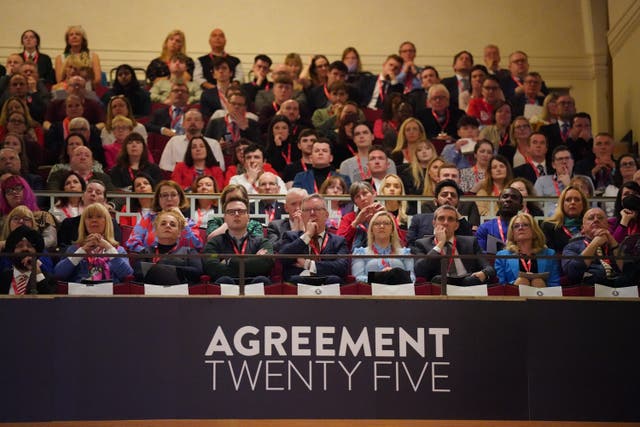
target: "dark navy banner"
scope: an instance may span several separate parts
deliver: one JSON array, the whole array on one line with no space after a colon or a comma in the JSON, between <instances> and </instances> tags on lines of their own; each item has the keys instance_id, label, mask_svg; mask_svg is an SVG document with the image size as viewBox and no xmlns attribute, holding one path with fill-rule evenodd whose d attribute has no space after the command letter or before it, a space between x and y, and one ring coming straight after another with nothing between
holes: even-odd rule
<instances>
[{"instance_id":1,"label":"dark navy banner","mask_svg":"<svg viewBox=\"0 0 640 427\"><path fill-rule=\"evenodd\" d=\"M0 299L1 341L0 370L0 421L143 419L303 418L549 420L640 420L640 411L635 403L640 378L635 365L640 355L637 342L640 313L636 302L348 299L156 298L108 298Z\"/></svg>"}]
</instances>

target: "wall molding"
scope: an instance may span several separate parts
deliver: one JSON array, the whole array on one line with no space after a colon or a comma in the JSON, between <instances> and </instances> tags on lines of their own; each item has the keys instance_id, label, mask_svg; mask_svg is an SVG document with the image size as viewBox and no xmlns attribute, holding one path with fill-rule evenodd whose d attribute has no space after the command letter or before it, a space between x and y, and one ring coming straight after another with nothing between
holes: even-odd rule
<instances>
[{"instance_id":1,"label":"wall molding","mask_svg":"<svg viewBox=\"0 0 640 427\"><path fill-rule=\"evenodd\" d=\"M608 32L607 37L610 52L613 58L625 44L634 31L636 31L640 25L640 1L633 1L627 10Z\"/></svg>"}]
</instances>

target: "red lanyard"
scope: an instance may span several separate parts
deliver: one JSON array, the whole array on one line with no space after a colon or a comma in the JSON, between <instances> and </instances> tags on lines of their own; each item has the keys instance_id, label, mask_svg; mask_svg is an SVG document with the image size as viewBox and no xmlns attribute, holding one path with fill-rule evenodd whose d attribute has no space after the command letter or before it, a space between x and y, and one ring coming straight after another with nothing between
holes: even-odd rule
<instances>
[{"instance_id":1,"label":"red lanyard","mask_svg":"<svg viewBox=\"0 0 640 427\"><path fill-rule=\"evenodd\" d=\"M72 217L71 213L66 207L62 207L61 209L67 218L71 218Z\"/></svg>"},{"instance_id":2,"label":"red lanyard","mask_svg":"<svg viewBox=\"0 0 640 427\"><path fill-rule=\"evenodd\" d=\"M322 244L320 248L318 248L317 243L317 239L316 241L315 236L311 238L309 245L312 252L316 255L320 255L323 250L325 249L328 242L328 234L326 231L323 237Z\"/></svg>"},{"instance_id":3,"label":"red lanyard","mask_svg":"<svg viewBox=\"0 0 640 427\"><path fill-rule=\"evenodd\" d=\"M534 172L537 179L540 175L540 172L533 162L532 159L526 156L525 157L525 161L530 165Z\"/></svg>"},{"instance_id":4,"label":"red lanyard","mask_svg":"<svg viewBox=\"0 0 640 427\"><path fill-rule=\"evenodd\" d=\"M129 175L131 179L132 183L133 183L135 175L132 168L130 166L128 169Z\"/></svg>"},{"instance_id":5,"label":"red lanyard","mask_svg":"<svg viewBox=\"0 0 640 427\"><path fill-rule=\"evenodd\" d=\"M301 166L303 170L304 171L306 172L307 171L307 167L306 163L305 163L303 158L301 158L300 163L301 161Z\"/></svg>"},{"instance_id":6,"label":"red lanyard","mask_svg":"<svg viewBox=\"0 0 640 427\"><path fill-rule=\"evenodd\" d=\"M500 145L501 147L506 145L509 139L509 132L505 132L504 136L502 137L501 138Z\"/></svg>"},{"instance_id":7,"label":"red lanyard","mask_svg":"<svg viewBox=\"0 0 640 427\"><path fill-rule=\"evenodd\" d=\"M532 260L529 258L525 263L524 259L520 258L520 261L523 267L527 273L530 273L531 271Z\"/></svg>"},{"instance_id":8,"label":"red lanyard","mask_svg":"<svg viewBox=\"0 0 640 427\"><path fill-rule=\"evenodd\" d=\"M238 125L234 126L234 123L230 121L229 115L225 115L225 122L228 133L231 135L231 140L234 142L238 140L240 136L240 131Z\"/></svg>"},{"instance_id":9,"label":"red lanyard","mask_svg":"<svg viewBox=\"0 0 640 427\"><path fill-rule=\"evenodd\" d=\"M239 254L244 255L246 251L246 249L249 239L249 237L247 236L244 241L240 250L237 247L236 243L234 239L232 239L232 246L235 254L237 255Z\"/></svg>"},{"instance_id":10,"label":"red lanyard","mask_svg":"<svg viewBox=\"0 0 640 427\"><path fill-rule=\"evenodd\" d=\"M552 178L552 181L555 188L556 194L557 195L559 196L561 193L557 180L557 175Z\"/></svg>"},{"instance_id":11,"label":"red lanyard","mask_svg":"<svg viewBox=\"0 0 640 427\"><path fill-rule=\"evenodd\" d=\"M275 207L271 206L267 206L266 208L265 206L265 212L267 215L268 223L272 222L274 220L276 211Z\"/></svg>"},{"instance_id":12,"label":"red lanyard","mask_svg":"<svg viewBox=\"0 0 640 427\"><path fill-rule=\"evenodd\" d=\"M499 231L502 242L506 242L505 236L502 224L501 219L500 217L496 218L496 219L498 226Z\"/></svg>"},{"instance_id":13,"label":"red lanyard","mask_svg":"<svg viewBox=\"0 0 640 427\"><path fill-rule=\"evenodd\" d=\"M453 256L455 256L457 251L456 246L457 244L455 236L453 239L451 251L451 257L449 260L447 270L448 272L454 260ZM434 237L434 242L437 246L438 243L438 240Z\"/></svg>"},{"instance_id":14,"label":"red lanyard","mask_svg":"<svg viewBox=\"0 0 640 427\"><path fill-rule=\"evenodd\" d=\"M175 107L171 106L170 109L170 114L172 118L171 123L171 129L175 129L176 126L180 121L182 119L183 113L182 111L177 115L173 118L174 117Z\"/></svg>"},{"instance_id":15,"label":"red lanyard","mask_svg":"<svg viewBox=\"0 0 640 427\"><path fill-rule=\"evenodd\" d=\"M290 164L291 162L291 153L292 147L290 143L288 143L288 151L287 155L281 152L281 156L283 157L287 164Z\"/></svg>"},{"instance_id":16,"label":"red lanyard","mask_svg":"<svg viewBox=\"0 0 640 427\"><path fill-rule=\"evenodd\" d=\"M324 84L323 87L324 93L328 101L329 99L330 101L330 94L327 87L327 84Z\"/></svg>"},{"instance_id":17,"label":"red lanyard","mask_svg":"<svg viewBox=\"0 0 640 427\"><path fill-rule=\"evenodd\" d=\"M218 96L221 102L221 103L225 109L228 109L228 101L224 93L219 88L218 91Z\"/></svg>"},{"instance_id":18,"label":"red lanyard","mask_svg":"<svg viewBox=\"0 0 640 427\"><path fill-rule=\"evenodd\" d=\"M177 244L171 248L168 252L166 252L167 255L172 253L177 249L178 245ZM154 257L151 261L155 264L159 262L160 261L160 257ZM159 250L156 246L155 253L156 255L160 255Z\"/></svg>"},{"instance_id":19,"label":"red lanyard","mask_svg":"<svg viewBox=\"0 0 640 427\"><path fill-rule=\"evenodd\" d=\"M319 192L316 180L315 181L315 176L313 177L314 187L314 193L319 193ZM331 173L330 171L325 179L325 181L331 177Z\"/></svg>"},{"instance_id":20,"label":"red lanyard","mask_svg":"<svg viewBox=\"0 0 640 427\"><path fill-rule=\"evenodd\" d=\"M517 84L517 87L523 87L523 85L519 80L512 76L511 75L512 80Z\"/></svg>"},{"instance_id":21,"label":"red lanyard","mask_svg":"<svg viewBox=\"0 0 640 427\"><path fill-rule=\"evenodd\" d=\"M390 266L389 262L385 259L384 258L380 258L380 261L383 267L385 268L389 268ZM379 255L379 253L375 246L376 245L372 245L372 251L373 251L375 255Z\"/></svg>"},{"instance_id":22,"label":"red lanyard","mask_svg":"<svg viewBox=\"0 0 640 427\"><path fill-rule=\"evenodd\" d=\"M477 164L473 166L474 179L476 183L480 181L479 172L477 165Z\"/></svg>"},{"instance_id":23,"label":"red lanyard","mask_svg":"<svg viewBox=\"0 0 640 427\"><path fill-rule=\"evenodd\" d=\"M357 152L347 143L346 146L347 148L350 152L352 156L355 156Z\"/></svg>"},{"instance_id":24,"label":"red lanyard","mask_svg":"<svg viewBox=\"0 0 640 427\"><path fill-rule=\"evenodd\" d=\"M446 120L443 125L440 125L440 123L438 119L438 114L434 111L432 109L432 114L437 124L440 126L442 132L443 131L447 128L447 127L450 121L450 112L448 108L446 111Z\"/></svg>"},{"instance_id":25,"label":"red lanyard","mask_svg":"<svg viewBox=\"0 0 640 427\"><path fill-rule=\"evenodd\" d=\"M499 196L500 192L500 190L496 184L493 185L492 194L495 196Z\"/></svg>"},{"instance_id":26,"label":"red lanyard","mask_svg":"<svg viewBox=\"0 0 640 427\"><path fill-rule=\"evenodd\" d=\"M381 78L379 76L378 80L379 98L381 103L385 102L384 101L385 96L384 91L383 82Z\"/></svg>"},{"instance_id":27,"label":"red lanyard","mask_svg":"<svg viewBox=\"0 0 640 427\"><path fill-rule=\"evenodd\" d=\"M272 104L272 106L276 113L279 111L279 107L277 103L274 101Z\"/></svg>"},{"instance_id":28,"label":"red lanyard","mask_svg":"<svg viewBox=\"0 0 640 427\"><path fill-rule=\"evenodd\" d=\"M359 172L361 179L362 180L366 180L371 178L370 172L368 170L365 174L365 171L362 164L361 159L359 155L356 155L356 158L358 166Z\"/></svg>"},{"instance_id":29,"label":"red lanyard","mask_svg":"<svg viewBox=\"0 0 640 427\"><path fill-rule=\"evenodd\" d=\"M571 232L570 232L566 226L563 226L562 228L564 232L570 239L574 237L573 236Z\"/></svg>"},{"instance_id":30,"label":"red lanyard","mask_svg":"<svg viewBox=\"0 0 640 427\"><path fill-rule=\"evenodd\" d=\"M202 223L202 219L203 219L206 211L202 212L202 211L199 207L197 210L196 208L197 220L195 226L197 228L199 228L201 223Z\"/></svg>"}]
</instances>

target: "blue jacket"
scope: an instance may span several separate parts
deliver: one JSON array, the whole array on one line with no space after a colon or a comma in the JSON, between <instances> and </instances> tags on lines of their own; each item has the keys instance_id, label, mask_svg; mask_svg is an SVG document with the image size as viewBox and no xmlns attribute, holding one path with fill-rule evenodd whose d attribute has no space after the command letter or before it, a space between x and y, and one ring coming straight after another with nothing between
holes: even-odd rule
<instances>
[{"instance_id":1,"label":"blue jacket","mask_svg":"<svg viewBox=\"0 0 640 427\"><path fill-rule=\"evenodd\" d=\"M513 284L517 278L520 271L520 263L518 258L496 258L495 263L495 267L498 279L500 284ZM547 287L560 286L560 265L558 259L545 259L537 258L538 273L549 272L549 277L547 281ZM553 249L545 248L536 255L543 256L551 256L556 254ZM495 255L517 255L507 250L501 250Z\"/></svg>"},{"instance_id":2,"label":"blue jacket","mask_svg":"<svg viewBox=\"0 0 640 427\"><path fill-rule=\"evenodd\" d=\"M83 279L89 279L89 264L86 257L81 259L77 264L73 263L80 258L68 257L79 249L77 245L72 245L67 249L65 258L55 265L55 275L56 279L69 282L79 282ZM108 263L113 283L121 283L125 277L133 274L133 270L129 263L128 257L111 257ZM127 254L126 250L120 245L116 249L119 254ZM71 259L75 260L72 263Z\"/></svg>"}]
</instances>

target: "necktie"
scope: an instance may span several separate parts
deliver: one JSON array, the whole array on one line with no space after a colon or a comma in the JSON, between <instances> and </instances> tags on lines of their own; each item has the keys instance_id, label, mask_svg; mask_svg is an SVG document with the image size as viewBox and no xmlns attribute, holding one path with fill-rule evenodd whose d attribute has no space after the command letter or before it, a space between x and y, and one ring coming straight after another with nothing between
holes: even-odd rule
<instances>
[{"instance_id":1,"label":"necktie","mask_svg":"<svg viewBox=\"0 0 640 427\"><path fill-rule=\"evenodd\" d=\"M174 107L173 112L172 123L172 127L176 134L180 135L184 134L184 130L182 126L181 120L182 112L182 108L178 107Z\"/></svg>"},{"instance_id":2,"label":"necktie","mask_svg":"<svg viewBox=\"0 0 640 427\"><path fill-rule=\"evenodd\" d=\"M457 276L457 269L454 257L450 259L452 260L448 261L448 265L447 274L453 276ZM446 242L445 245L445 254L448 255L455 255L452 250L452 246L451 242Z\"/></svg>"},{"instance_id":3,"label":"necktie","mask_svg":"<svg viewBox=\"0 0 640 427\"><path fill-rule=\"evenodd\" d=\"M564 141L567 138L569 129L569 124L566 122L564 122L561 127L561 136Z\"/></svg>"},{"instance_id":4,"label":"necktie","mask_svg":"<svg viewBox=\"0 0 640 427\"><path fill-rule=\"evenodd\" d=\"M24 295L27 287L29 277L28 274L21 274L16 281L16 287L15 291L16 295Z\"/></svg>"},{"instance_id":5,"label":"necktie","mask_svg":"<svg viewBox=\"0 0 640 427\"><path fill-rule=\"evenodd\" d=\"M469 79L465 78L463 78L461 79L462 89L464 91L469 91L470 89Z\"/></svg>"},{"instance_id":6,"label":"necktie","mask_svg":"<svg viewBox=\"0 0 640 427\"><path fill-rule=\"evenodd\" d=\"M28 56L29 61L32 61L33 62L35 58L35 55L32 53L31 52Z\"/></svg>"},{"instance_id":7,"label":"necktie","mask_svg":"<svg viewBox=\"0 0 640 427\"><path fill-rule=\"evenodd\" d=\"M609 259L605 258L604 255L603 251L601 247L596 248L596 255L600 258L600 262L603 267L605 272L606 278L610 279L614 276L614 272Z\"/></svg>"},{"instance_id":8,"label":"necktie","mask_svg":"<svg viewBox=\"0 0 640 427\"><path fill-rule=\"evenodd\" d=\"M543 166L540 164L538 164L537 167L538 173L539 171L539 176L543 176L545 175L545 171Z\"/></svg>"}]
</instances>

